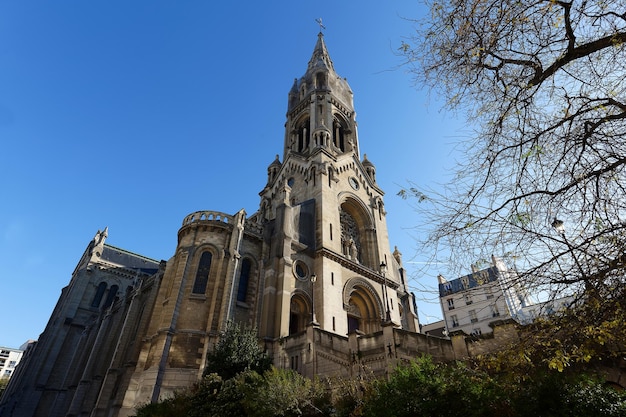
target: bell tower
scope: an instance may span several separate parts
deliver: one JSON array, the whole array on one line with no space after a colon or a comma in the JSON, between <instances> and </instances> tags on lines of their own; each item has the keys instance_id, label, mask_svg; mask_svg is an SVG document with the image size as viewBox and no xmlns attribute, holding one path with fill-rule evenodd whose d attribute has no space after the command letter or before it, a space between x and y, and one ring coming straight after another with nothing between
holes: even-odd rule
<instances>
[{"instance_id":1,"label":"bell tower","mask_svg":"<svg viewBox=\"0 0 626 417\"><path fill-rule=\"evenodd\" d=\"M308 155L318 150L323 150L331 156L335 157L344 153L353 152L358 155L358 145L356 139L356 124L353 103L352 92L346 80L338 76L335 71L324 41L323 35L320 31L316 45L304 76L300 79L296 79L289 94L285 141L284 158L290 152Z\"/></svg>"},{"instance_id":2,"label":"bell tower","mask_svg":"<svg viewBox=\"0 0 626 417\"><path fill-rule=\"evenodd\" d=\"M352 91L347 81L336 73L321 31L305 74L294 82L289 93L285 129L283 161L277 156L268 168L267 184L261 192L260 219L265 225L263 269L264 281L259 324L260 336L272 339L304 331L308 325L320 326L324 330L342 335L355 331L370 333L380 330L385 323L415 331L419 328L414 299L407 289L400 253L390 251L383 194L376 181L374 164L366 157L360 158L356 118Z\"/></svg>"}]
</instances>

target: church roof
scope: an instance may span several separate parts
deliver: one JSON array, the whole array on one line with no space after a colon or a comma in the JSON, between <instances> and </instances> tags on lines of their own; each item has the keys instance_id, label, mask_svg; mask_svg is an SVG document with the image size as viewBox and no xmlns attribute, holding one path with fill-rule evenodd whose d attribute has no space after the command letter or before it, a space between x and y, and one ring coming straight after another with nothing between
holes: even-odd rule
<instances>
[{"instance_id":1,"label":"church roof","mask_svg":"<svg viewBox=\"0 0 626 417\"><path fill-rule=\"evenodd\" d=\"M154 273L158 270L160 262L150 258L107 244L104 244L104 249L101 258L102 260L131 269L139 270L145 273L150 274Z\"/></svg>"},{"instance_id":2,"label":"church roof","mask_svg":"<svg viewBox=\"0 0 626 417\"><path fill-rule=\"evenodd\" d=\"M474 288L489 283L497 281L499 276L498 268L494 267L489 267L489 268L474 272L465 276L449 281L450 282L439 283L439 289L440 297L442 297Z\"/></svg>"}]
</instances>

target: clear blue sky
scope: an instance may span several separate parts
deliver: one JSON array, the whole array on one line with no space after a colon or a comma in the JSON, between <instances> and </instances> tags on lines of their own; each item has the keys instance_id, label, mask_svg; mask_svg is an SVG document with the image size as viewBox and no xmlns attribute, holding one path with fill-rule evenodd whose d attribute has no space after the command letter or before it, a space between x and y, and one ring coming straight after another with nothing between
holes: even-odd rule
<instances>
[{"instance_id":1,"label":"clear blue sky","mask_svg":"<svg viewBox=\"0 0 626 417\"><path fill-rule=\"evenodd\" d=\"M51 1L5 0L0 2L0 265L2 327L0 345L14 347L39 336L84 249L99 229L109 226L108 243L158 260L172 257L182 219L191 212L204 209L234 213L243 207L250 214L258 210L259 193L266 181L266 167L282 152L287 94L295 78L304 75L319 29L314 19L323 17L326 43L338 74L347 78L354 92L361 150L376 165L378 182L384 190L391 244L399 247L416 293L422 323L432 322L441 315L436 297L422 288L436 286L436 268L429 276L416 272L426 255L416 253L415 233L409 230L420 222L408 203L395 195L407 179L428 187L442 181L455 160L451 152L460 124L439 110L440 104L415 88L394 52L414 25L405 19L417 17L424 12L417 1L143 1L63 0Z\"/></svg>"}]
</instances>

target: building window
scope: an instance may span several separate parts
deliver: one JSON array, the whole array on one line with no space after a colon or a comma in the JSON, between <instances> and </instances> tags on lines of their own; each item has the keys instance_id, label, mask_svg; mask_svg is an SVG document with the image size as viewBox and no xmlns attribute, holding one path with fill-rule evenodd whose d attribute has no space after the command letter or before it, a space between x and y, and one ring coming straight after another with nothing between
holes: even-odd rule
<instances>
[{"instance_id":1,"label":"building window","mask_svg":"<svg viewBox=\"0 0 626 417\"><path fill-rule=\"evenodd\" d=\"M247 297L249 278L252 265L250 259L244 259L242 263L240 275L239 282L237 297L237 301L244 302L246 301L246 295Z\"/></svg>"},{"instance_id":2,"label":"building window","mask_svg":"<svg viewBox=\"0 0 626 417\"><path fill-rule=\"evenodd\" d=\"M486 289L486 297L488 300L494 298L494 296L491 288L487 288L489 289Z\"/></svg>"},{"instance_id":3,"label":"building window","mask_svg":"<svg viewBox=\"0 0 626 417\"><path fill-rule=\"evenodd\" d=\"M465 294L465 297L464 295L466 305L469 305L473 303L472 296L469 294Z\"/></svg>"},{"instance_id":4,"label":"building window","mask_svg":"<svg viewBox=\"0 0 626 417\"><path fill-rule=\"evenodd\" d=\"M454 301L451 297L450 299L447 299L448 308L449 310L453 310L455 308L454 305Z\"/></svg>"},{"instance_id":5,"label":"building window","mask_svg":"<svg viewBox=\"0 0 626 417\"><path fill-rule=\"evenodd\" d=\"M526 302L525 298L521 295L518 294L518 298L520 303L522 307L526 307Z\"/></svg>"},{"instance_id":6,"label":"building window","mask_svg":"<svg viewBox=\"0 0 626 417\"><path fill-rule=\"evenodd\" d=\"M461 280L462 280L462 284L465 290L469 288L469 277L467 276L463 276Z\"/></svg>"},{"instance_id":7,"label":"building window","mask_svg":"<svg viewBox=\"0 0 626 417\"><path fill-rule=\"evenodd\" d=\"M452 323L452 327L457 327L459 326L458 317L456 315L452 315L451 318Z\"/></svg>"},{"instance_id":8,"label":"building window","mask_svg":"<svg viewBox=\"0 0 626 417\"><path fill-rule=\"evenodd\" d=\"M301 280L306 280L308 277L309 273L309 269L307 265L302 261L300 260L296 260L293 267L293 271L296 277Z\"/></svg>"},{"instance_id":9,"label":"building window","mask_svg":"<svg viewBox=\"0 0 626 417\"><path fill-rule=\"evenodd\" d=\"M105 309L111 306L118 298L117 299L117 294L119 287L116 285L114 285L110 287L107 298L103 307Z\"/></svg>"},{"instance_id":10,"label":"building window","mask_svg":"<svg viewBox=\"0 0 626 417\"><path fill-rule=\"evenodd\" d=\"M333 126L333 145L341 151L341 152L345 152L345 130L342 124L335 120L334 119Z\"/></svg>"},{"instance_id":11,"label":"building window","mask_svg":"<svg viewBox=\"0 0 626 417\"><path fill-rule=\"evenodd\" d=\"M197 294L205 294L208 282L209 273L212 259L211 253L207 251L202 253L198 267L193 287L192 293Z\"/></svg>"},{"instance_id":12,"label":"building window","mask_svg":"<svg viewBox=\"0 0 626 417\"><path fill-rule=\"evenodd\" d=\"M325 74L321 72L320 72L316 74L315 82L316 80L316 88L318 89L322 89L326 88L326 81Z\"/></svg>"},{"instance_id":13,"label":"building window","mask_svg":"<svg viewBox=\"0 0 626 417\"><path fill-rule=\"evenodd\" d=\"M93 300L91 304L91 307L95 307L95 308L99 307L99 306L101 302L105 291L106 291L107 285L105 282L101 282L98 286L96 293Z\"/></svg>"},{"instance_id":14,"label":"building window","mask_svg":"<svg viewBox=\"0 0 626 417\"><path fill-rule=\"evenodd\" d=\"M477 316L475 310L470 310L469 313L469 315L471 323L476 323L478 321Z\"/></svg>"},{"instance_id":15,"label":"building window","mask_svg":"<svg viewBox=\"0 0 626 417\"><path fill-rule=\"evenodd\" d=\"M310 139L310 133L308 127L310 123L309 119L307 118L298 126L297 131L297 152L302 152L309 147Z\"/></svg>"}]
</instances>

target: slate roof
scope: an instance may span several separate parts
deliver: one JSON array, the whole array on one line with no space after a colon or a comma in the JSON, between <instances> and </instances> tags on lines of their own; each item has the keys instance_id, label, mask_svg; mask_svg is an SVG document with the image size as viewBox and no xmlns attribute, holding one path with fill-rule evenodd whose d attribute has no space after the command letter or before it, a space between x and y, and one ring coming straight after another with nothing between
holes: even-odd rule
<instances>
[{"instance_id":1,"label":"slate roof","mask_svg":"<svg viewBox=\"0 0 626 417\"><path fill-rule=\"evenodd\" d=\"M447 282L439 285L439 289L440 297L457 293L468 289L475 288L488 283L497 281L499 275L497 267L489 267L489 268L475 272ZM464 282L467 282L468 286L464 286Z\"/></svg>"},{"instance_id":2,"label":"slate roof","mask_svg":"<svg viewBox=\"0 0 626 417\"><path fill-rule=\"evenodd\" d=\"M151 275L158 271L160 262L150 258L107 244L105 244L103 253L101 259L124 267L130 269L140 270L142 272Z\"/></svg>"}]
</instances>

